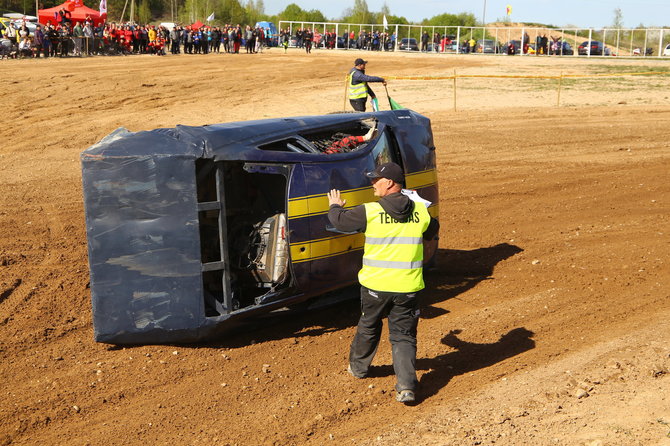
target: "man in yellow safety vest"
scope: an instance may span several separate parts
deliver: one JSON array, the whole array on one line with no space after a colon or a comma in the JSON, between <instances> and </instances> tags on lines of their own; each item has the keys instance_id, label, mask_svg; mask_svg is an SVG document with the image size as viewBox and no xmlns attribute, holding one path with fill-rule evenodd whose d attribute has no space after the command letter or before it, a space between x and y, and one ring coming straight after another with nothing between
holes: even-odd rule
<instances>
[{"instance_id":1,"label":"man in yellow safety vest","mask_svg":"<svg viewBox=\"0 0 670 446\"><path fill-rule=\"evenodd\" d=\"M414 201L402 191L404 176L402 168L394 163L384 163L365 175L371 180L375 196L380 197L380 201L362 204L347 210L339 190L333 189L328 194L330 207L328 217L337 230L365 232L365 241L362 266L358 276L361 287L361 314L356 333L350 349L348 372L356 378L364 378L367 374L380 340L383 318L388 316L390 340L392 346L393 366L397 379L396 400L407 404L415 401L415 394L418 383L416 375L416 337L419 314L417 292L424 288L423 273L423 239L432 240L439 232L439 222L430 216L425 202Z\"/></svg>"},{"instance_id":2,"label":"man in yellow safety vest","mask_svg":"<svg viewBox=\"0 0 670 446\"><path fill-rule=\"evenodd\" d=\"M365 74L365 69L367 62L361 58L357 58L354 63L354 67L350 71L347 79L348 91L348 96L352 106L355 111L364 112L366 111L366 103L368 96L373 100L377 97L367 83L372 82L380 82L385 86L386 82L383 78L374 76L369 76Z\"/></svg>"}]
</instances>

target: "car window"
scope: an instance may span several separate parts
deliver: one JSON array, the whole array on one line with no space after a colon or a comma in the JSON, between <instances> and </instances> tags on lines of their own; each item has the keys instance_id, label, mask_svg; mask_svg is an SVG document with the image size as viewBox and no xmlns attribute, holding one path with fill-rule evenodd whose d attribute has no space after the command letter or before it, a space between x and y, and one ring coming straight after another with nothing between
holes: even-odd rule
<instances>
[{"instance_id":1,"label":"car window","mask_svg":"<svg viewBox=\"0 0 670 446\"><path fill-rule=\"evenodd\" d=\"M385 130L380 136L372 151L373 158L376 166L389 162L396 162L393 155L392 149L390 145L388 136Z\"/></svg>"}]
</instances>

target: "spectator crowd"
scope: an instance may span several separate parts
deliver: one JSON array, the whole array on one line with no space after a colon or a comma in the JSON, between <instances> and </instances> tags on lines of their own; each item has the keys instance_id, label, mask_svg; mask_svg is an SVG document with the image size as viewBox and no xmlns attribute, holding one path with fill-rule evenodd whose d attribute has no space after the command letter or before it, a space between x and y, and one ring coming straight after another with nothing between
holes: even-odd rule
<instances>
[{"instance_id":1,"label":"spectator crowd","mask_svg":"<svg viewBox=\"0 0 670 446\"><path fill-rule=\"evenodd\" d=\"M125 23L102 23L97 26L89 16L82 22L73 22L64 12L45 25L37 24L31 32L25 21L18 27L13 23L5 27L0 38L0 58L37 57L59 57L89 55L140 54L164 55L168 52L175 54L239 53L243 51L250 53L262 52L263 46L269 46L272 40L267 29L228 24L224 26L175 26L171 29L161 26Z\"/></svg>"},{"instance_id":2,"label":"spectator crowd","mask_svg":"<svg viewBox=\"0 0 670 446\"><path fill-rule=\"evenodd\" d=\"M300 48L305 48L308 53L313 46L327 49L344 48L374 51L387 51L392 50L395 46L396 36L394 32L390 34L385 32L361 30L357 34L354 30L344 31L341 36L338 36L335 29L327 30L322 34L319 31L308 28L299 28L294 31L294 35L291 35L291 30L287 29L280 30L279 42L283 47L294 46Z\"/></svg>"}]
</instances>

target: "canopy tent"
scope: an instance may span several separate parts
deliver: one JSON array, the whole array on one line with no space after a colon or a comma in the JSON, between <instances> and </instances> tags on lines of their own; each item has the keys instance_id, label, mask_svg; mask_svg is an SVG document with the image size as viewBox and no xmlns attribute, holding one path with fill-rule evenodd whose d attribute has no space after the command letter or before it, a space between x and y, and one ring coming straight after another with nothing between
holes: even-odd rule
<instances>
[{"instance_id":1,"label":"canopy tent","mask_svg":"<svg viewBox=\"0 0 670 446\"><path fill-rule=\"evenodd\" d=\"M194 23L190 25L191 29L199 29L205 25L200 21L199 20Z\"/></svg>"},{"instance_id":2,"label":"canopy tent","mask_svg":"<svg viewBox=\"0 0 670 446\"><path fill-rule=\"evenodd\" d=\"M50 20L52 24L56 24L56 13L62 9L70 11L72 23L81 22L83 23L87 17L90 17L95 25L106 22L107 13L100 13L99 11L86 7L82 0L68 1L52 8L38 10L38 15L39 23L45 24Z\"/></svg>"}]
</instances>

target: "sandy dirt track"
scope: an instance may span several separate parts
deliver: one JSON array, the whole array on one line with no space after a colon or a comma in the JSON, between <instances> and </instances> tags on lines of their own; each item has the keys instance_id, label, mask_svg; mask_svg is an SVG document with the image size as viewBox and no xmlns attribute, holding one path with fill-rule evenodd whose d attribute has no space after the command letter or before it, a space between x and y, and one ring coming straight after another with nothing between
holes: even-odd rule
<instances>
[{"instance_id":1,"label":"sandy dirt track","mask_svg":"<svg viewBox=\"0 0 670 446\"><path fill-rule=\"evenodd\" d=\"M369 379L356 381L345 372L348 348L358 316L355 301L241 334L194 346L142 346L121 348L93 342L79 153L121 125L131 130L326 113L342 109L343 78L357 53L283 53L275 50L263 55L99 58L72 60L3 61L0 65L4 118L0 139L0 445L255 444L488 445L670 445L670 287L670 126L669 78L665 76L565 83L561 108L555 108L555 81L464 80L458 87L459 112L453 113L450 83L396 82L388 85L395 100L431 118L438 154L442 224L438 271L428 274L419 333L420 404L406 407L394 402L390 346L384 340ZM370 74L390 75L470 73L519 74L659 69L667 66L655 61L400 55L368 55Z\"/></svg>"}]
</instances>

